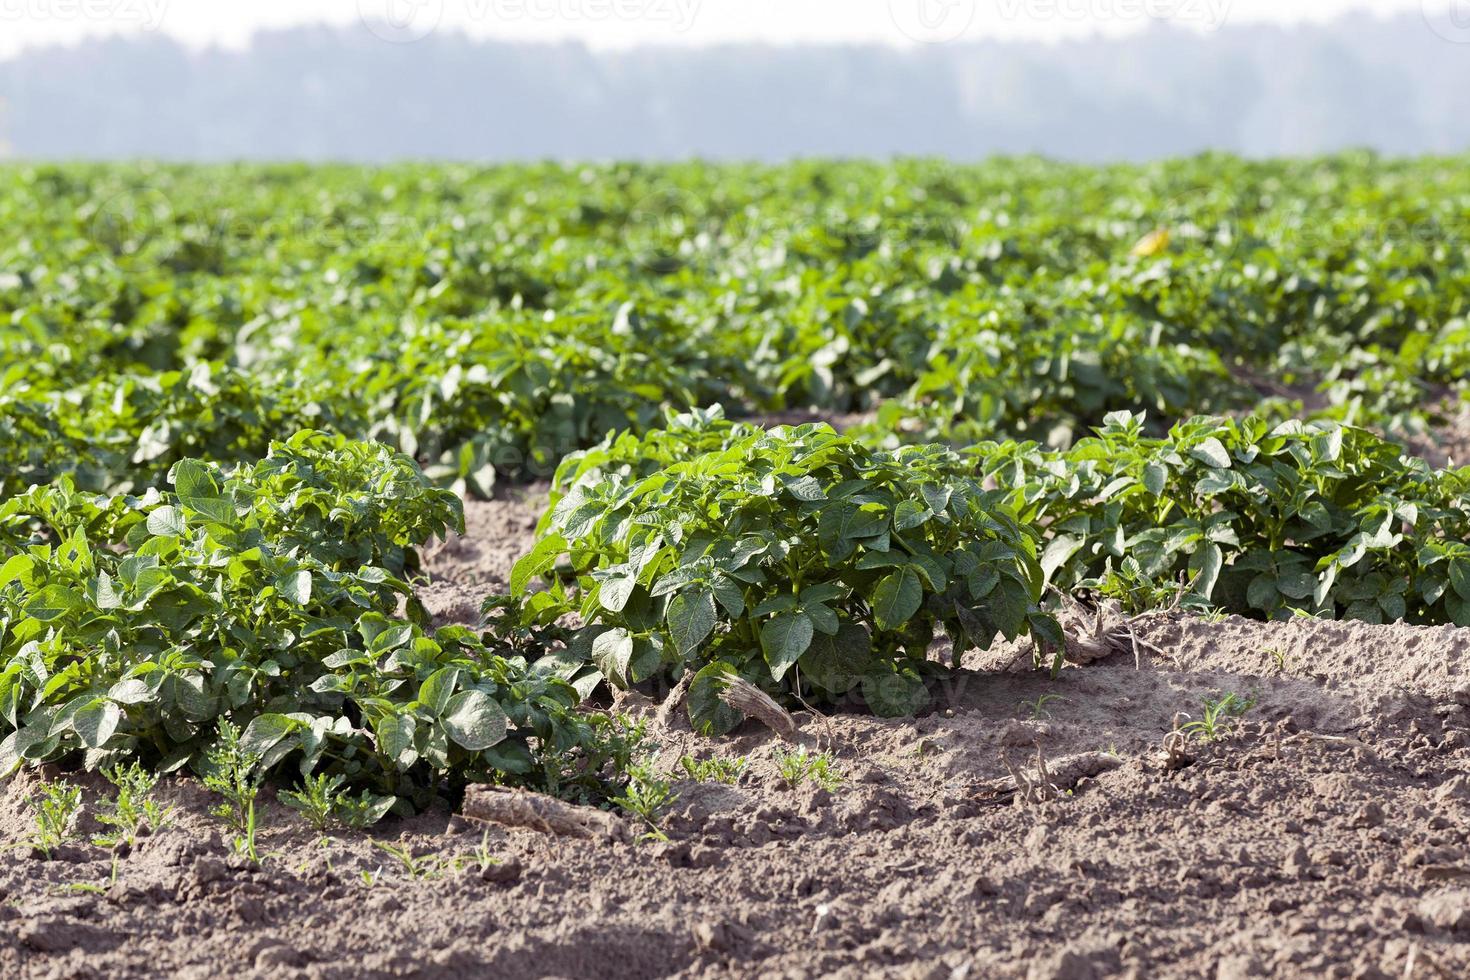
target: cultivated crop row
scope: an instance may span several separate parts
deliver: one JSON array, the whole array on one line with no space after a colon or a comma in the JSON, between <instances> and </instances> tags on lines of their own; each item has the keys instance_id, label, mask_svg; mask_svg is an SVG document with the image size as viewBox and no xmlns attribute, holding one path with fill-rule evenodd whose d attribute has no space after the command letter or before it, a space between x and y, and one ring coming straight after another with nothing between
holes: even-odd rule
<instances>
[{"instance_id":1,"label":"cultivated crop row","mask_svg":"<svg viewBox=\"0 0 1470 980\"><path fill-rule=\"evenodd\" d=\"M1165 605L1278 619L1293 614L1470 626L1470 477L1410 457L1396 440L1424 434L1457 395L1470 359L1470 251L1460 236L1470 188L1462 163L1349 157L1260 165L1214 157L1162 166L1083 169L1021 159L968 168L936 163L640 168L35 168L0 174L0 207L15 230L0 265L0 771L47 762L201 772L223 786L274 775L326 814L328 793L350 786L357 815L414 810L471 782L509 782L595 802L638 795L637 732L582 705L620 687L677 692L697 730L722 734L743 718L721 696L736 676L791 706L862 706L887 716L922 711L944 666L930 655L936 637L960 652L1013 641L1054 669L1067 649L1057 607L1063 596L1114 597L1133 612ZM481 627L432 629L418 597L421 545L463 527L463 495L489 495L498 480L551 478L551 502L504 595L487 596ZM737 419L794 411L856 416L844 433L822 424L771 427Z\"/></svg>"}]
</instances>

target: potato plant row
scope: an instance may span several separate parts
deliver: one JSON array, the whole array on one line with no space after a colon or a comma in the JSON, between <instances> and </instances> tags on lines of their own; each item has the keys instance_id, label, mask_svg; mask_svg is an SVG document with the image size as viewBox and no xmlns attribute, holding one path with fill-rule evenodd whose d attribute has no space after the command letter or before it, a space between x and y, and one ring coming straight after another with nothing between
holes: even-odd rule
<instances>
[{"instance_id":1,"label":"potato plant row","mask_svg":"<svg viewBox=\"0 0 1470 980\"><path fill-rule=\"evenodd\" d=\"M601 802L628 785L629 733L583 705L606 687L686 688L689 717L702 732L726 732L741 719L718 695L733 675L792 705L858 706L890 716L922 711L940 666L929 654L937 636L956 654L1003 641L1030 644L1040 665L1055 666L1064 641L1053 613L1059 592L1115 596L1128 605L1470 625L1469 477L1409 458L1396 441L1433 427L1468 375L1470 169L1460 160L1389 160L1352 153L1313 161L1249 162L1218 156L1146 166L1075 167L1022 158L968 166L929 161L762 166L12 167L0 171L0 396L0 771L49 762L207 772L227 730L233 755L285 782L335 779L405 813L476 780L510 783ZM526 477L552 479L552 502L505 595L488 597L481 627L432 630L415 593L420 545L462 526L462 499ZM855 417L843 434L821 424L773 427L731 420L809 411Z\"/></svg>"},{"instance_id":2,"label":"potato plant row","mask_svg":"<svg viewBox=\"0 0 1470 980\"><path fill-rule=\"evenodd\" d=\"M947 640L952 656L1005 640L1029 639L1039 665L1058 666L1065 642L1052 612L1063 595L1111 596L1133 612L1169 607L1279 619L1297 615L1470 627L1470 470L1436 471L1383 438L1341 423L1194 417L1156 439L1145 434L1145 418L1120 412L1067 451L1049 451L1033 443L981 443L960 454L936 443L876 451L823 425L763 429L709 411L672 417L666 429L641 438L626 434L568 458L559 472L535 548L514 568L511 594L488 604L499 626L580 622L574 631L560 628L541 667L588 692L604 682L623 688L690 675L689 718L701 731L722 732L740 721L716 696L725 678L733 673L797 704L861 704L881 715L911 715L929 703L926 682L947 669L930 656L936 636Z\"/></svg>"},{"instance_id":3,"label":"potato plant row","mask_svg":"<svg viewBox=\"0 0 1470 980\"><path fill-rule=\"evenodd\" d=\"M1422 430L1470 369L1468 167L1456 159L1392 161L1352 154L1316 160L1252 163L1218 155L1147 166L1076 167L1023 158L966 166L929 161L741 166L279 167L50 166L0 169L0 212L11 232L0 251L0 488L8 494L70 474L84 490L145 492L182 458L251 462L303 427L380 441L419 460L437 483L484 495L497 478L548 477L565 454L597 444L609 431L647 432L674 411L723 404L735 416L807 409L868 416L863 438L874 444L1024 438L1063 448L1113 411L1146 411L1155 431L1192 414L1252 409L1283 419L1300 411L1404 434Z\"/></svg>"},{"instance_id":4,"label":"potato plant row","mask_svg":"<svg viewBox=\"0 0 1470 980\"><path fill-rule=\"evenodd\" d=\"M451 492L433 487L412 461L382 446L308 430L273 448L260 463L231 467L188 459L175 464L166 490L107 497L78 492L68 479L10 498L0 511L0 775L24 766L74 759L93 769L135 760L165 772L190 767L202 774L222 722L244 729L241 750L262 773L335 776L413 809L469 781L496 781L598 795L610 733L576 710L582 698L570 684L530 669L525 661L464 626L432 630L407 578L418 564L413 548L463 524L461 503Z\"/></svg>"}]
</instances>

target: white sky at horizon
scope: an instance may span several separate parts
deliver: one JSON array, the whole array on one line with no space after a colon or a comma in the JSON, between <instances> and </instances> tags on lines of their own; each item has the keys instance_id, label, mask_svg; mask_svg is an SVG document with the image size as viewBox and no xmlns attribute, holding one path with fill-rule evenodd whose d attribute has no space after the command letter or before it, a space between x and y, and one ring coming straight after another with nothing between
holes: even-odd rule
<instances>
[{"instance_id":1,"label":"white sky at horizon","mask_svg":"<svg viewBox=\"0 0 1470 980\"><path fill-rule=\"evenodd\" d=\"M366 30L364 18L376 20L392 6L406 33L393 40L411 39L437 30L524 41L578 40L595 47L624 47L641 44L705 45L729 42L815 43L866 42L902 44L982 38L1044 40L1130 33L1160 19L1206 32L1229 24L1322 22L1353 11L1383 15L1470 6L1470 0L0 0L0 58L32 46L76 42L93 36L157 31L192 46L245 46L255 31L318 24Z\"/></svg>"}]
</instances>

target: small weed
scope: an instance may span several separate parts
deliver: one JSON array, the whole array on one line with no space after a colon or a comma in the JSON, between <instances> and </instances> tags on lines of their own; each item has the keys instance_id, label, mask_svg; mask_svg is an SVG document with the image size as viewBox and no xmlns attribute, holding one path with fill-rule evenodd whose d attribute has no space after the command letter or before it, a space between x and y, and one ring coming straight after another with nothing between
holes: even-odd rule
<instances>
[{"instance_id":1,"label":"small weed","mask_svg":"<svg viewBox=\"0 0 1470 980\"><path fill-rule=\"evenodd\" d=\"M225 799L210 812L236 834L233 844L237 852L247 857L255 864L261 863L256 844L258 828L255 803L260 787L260 777L256 770L259 758L246 752L242 746L240 728L227 721L220 724L216 743L208 752L207 759L210 770L204 777L205 786Z\"/></svg>"},{"instance_id":2,"label":"small weed","mask_svg":"<svg viewBox=\"0 0 1470 980\"><path fill-rule=\"evenodd\" d=\"M647 762L628 767L629 780L623 795L611 798L611 802L642 820L650 829L648 837L660 840L668 839L659 827L659 819L676 799L670 781L660 777Z\"/></svg>"},{"instance_id":3,"label":"small weed","mask_svg":"<svg viewBox=\"0 0 1470 980\"><path fill-rule=\"evenodd\" d=\"M41 794L32 800L30 804L35 813L36 832L27 842L50 860L53 851L62 845L69 836L72 824L81 802L81 788L62 782L41 782Z\"/></svg>"},{"instance_id":4,"label":"small weed","mask_svg":"<svg viewBox=\"0 0 1470 980\"><path fill-rule=\"evenodd\" d=\"M365 888L370 889L374 888L379 882L381 878L383 869L380 867L372 871L363 870L359 872L359 876Z\"/></svg>"},{"instance_id":5,"label":"small weed","mask_svg":"<svg viewBox=\"0 0 1470 980\"><path fill-rule=\"evenodd\" d=\"M1287 669L1287 656L1284 650L1278 647L1273 647L1264 651L1265 655L1269 657L1276 669L1277 673L1284 674Z\"/></svg>"},{"instance_id":6,"label":"small weed","mask_svg":"<svg viewBox=\"0 0 1470 980\"><path fill-rule=\"evenodd\" d=\"M155 834L165 829L171 821L173 810L162 806L151 796L159 777L135 762L125 768L119 765L103 770L103 774L116 789L116 797L103 805L97 816L98 822L110 828L108 832L94 836L92 844L111 850L111 884L117 883L119 856L135 847L139 836Z\"/></svg>"},{"instance_id":7,"label":"small weed","mask_svg":"<svg viewBox=\"0 0 1470 980\"><path fill-rule=\"evenodd\" d=\"M337 806L344 777L322 775L304 777L300 788L280 793L281 802L301 815L313 829L320 833L325 833L332 823Z\"/></svg>"},{"instance_id":8,"label":"small weed","mask_svg":"<svg viewBox=\"0 0 1470 980\"><path fill-rule=\"evenodd\" d=\"M336 800L333 817L341 825L354 830L363 830L376 824L392 809L396 802L396 798L392 796L381 796L365 790L356 796L340 795Z\"/></svg>"},{"instance_id":9,"label":"small weed","mask_svg":"<svg viewBox=\"0 0 1470 980\"><path fill-rule=\"evenodd\" d=\"M499 858L495 857L489 843L488 831L482 835L482 841L475 849L472 856L477 866L483 871L501 863Z\"/></svg>"},{"instance_id":10,"label":"small weed","mask_svg":"<svg viewBox=\"0 0 1470 980\"><path fill-rule=\"evenodd\" d=\"M793 752L777 752L776 759L780 775L790 788L796 789L809 779L830 792L841 786L842 778L831 755L827 753L811 753L803 746Z\"/></svg>"},{"instance_id":11,"label":"small weed","mask_svg":"<svg viewBox=\"0 0 1470 980\"><path fill-rule=\"evenodd\" d=\"M469 855L457 855L448 862L449 867L457 873L472 867L483 873L503 863L495 854L489 843L489 834L487 830L482 836L481 842Z\"/></svg>"},{"instance_id":12,"label":"small weed","mask_svg":"<svg viewBox=\"0 0 1470 980\"><path fill-rule=\"evenodd\" d=\"M921 738L916 744L913 749L906 753L918 759L923 759L927 757L938 753L942 751L940 747L933 741L927 738Z\"/></svg>"},{"instance_id":13,"label":"small weed","mask_svg":"<svg viewBox=\"0 0 1470 980\"><path fill-rule=\"evenodd\" d=\"M106 895L110 887L92 883L70 883L60 887L59 892L66 894L81 894Z\"/></svg>"},{"instance_id":14,"label":"small weed","mask_svg":"<svg viewBox=\"0 0 1470 980\"><path fill-rule=\"evenodd\" d=\"M648 734L646 720L634 720L627 715L598 713L586 716L587 730L579 752L571 755L558 753L549 754L544 771L544 779L547 793L569 802L587 805L600 805L625 782L631 766L638 760L648 757L654 750Z\"/></svg>"},{"instance_id":15,"label":"small weed","mask_svg":"<svg viewBox=\"0 0 1470 980\"><path fill-rule=\"evenodd\" d=\"M324 833L334 824L361 831L375 824L387 814L397 800L392 796L382 796L366 791L357 796L350 796L342 792L344 777L322 775L304 777L301 785L297 790L280 793L280 799L285 805L298 811L317 832Z\"/></svg>"},{"instance_id":16,"label":"small weed","mask_svg":"<svg viewBox=\"0 0 1470 980\"><path fill-rule=\"evenodd\" d=\"M1230 728L1232 722L1247 713L1256 703L1253 699L1244 699L1235 694L1231 693L1217 700L1205 700L1203 716L1199 719L1180 726L1178 730L1203 742L1211 742L1225 736Z\"/></svg>"},{"instance_id":17,"label":"small weed","mask_svg":"<svg viewBox=\"0 0 1470 980\"><path fill-rule=\"evenodd\" d=\"M107 833L95 836L92 842L96 845L116 851L123 847L132 848L140 836L158 833L167 827L172 818L173 808L163 808L151 795L158 782L158 775L147 771L135 762L125 768L120 765L102 771L104 775L117 791L115 799L107 803L97 817L99 822L110 828Z\"/></svg>"},{"instance_id":18,"label":"small weed","mask_svg":"<svg viewBox=\"0 0 1470 980\"><path fill-rule=\"evenodd\" d=\"M488 830L482 837L481 843L468 855L457 856L453 861L454 870L460 871L468 867L474 867L483 872L501 863L489 846Z\"/></svg>"},{"instance_id":19,"label":"small weed","mask_svg":"<svg viewBox=\"0 0 1470 980\"><path fill-rule=\"evenodd\" d=\"M1046 707L1053 702L1065 702L1069 700L1057 694L1043 694L1034 701L1023 701L1019 703L1019 709L1026 713L1030 721L1036 721L1052 718L1051 712Z\"/></svg>"},{"instance_id":20,"label":"small weed","mask_svg":"<svg viewBox=\"0 0 1470 980\"><path fill-rule=\"evenodd\" d=\"M410 848L403 845L373 841L373 846L395 859L407 875L412 879L426 879L438 877L442 873L443 863L437 859L415 857Z\"/></svg>"},{"instance_id":21,"label":"small weed","mask_svg":"<svg viewBox=\"0 0 1470 980\"><path fill-rule=\"evenodd\" d=\"M686 778L696 782L713 782L728 785L734 785L743 773L747 764L747 758L725 759L714 758L703 760L696 760L693 756L685 755L679 760L679 766Z\"/></svg>"}]
</instances>

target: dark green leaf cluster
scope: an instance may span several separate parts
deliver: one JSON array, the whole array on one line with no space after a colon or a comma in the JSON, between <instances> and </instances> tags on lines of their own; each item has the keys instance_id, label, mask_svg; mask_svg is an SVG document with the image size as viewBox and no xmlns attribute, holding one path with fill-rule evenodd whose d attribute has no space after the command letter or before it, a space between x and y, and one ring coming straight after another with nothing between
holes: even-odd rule
<instances>
[{"instance_id":1,"label":"dark green leaf cluster","mask_svg":"<svg viewBox=\"0 0 1470 980\"><path fill-rule=\"evenodd\" d=\"M1034 537L1001 502L1003 497L967 476L964 458L940 446L918 446L877 453L821 424L767 429L727 422L717 410L673 419L667 429L643 440L626 435L569 458L558 477L559 489L535 547L513 570L512 589L548 620L573 610L583 624L545 668L578 681L605 679L620 688L695 671L689 698L690 717L702 731L724 732L740 719L717 699L724 676L737 674L773 692L829 703L856 693L880 715L911 714L927 701L924 679L936 667L927 656L939 631L959 650L988 647L998 637L1032 636L1053 647L1061 641L1055 621L1040 610L1041 576ZM535 579L561 569L550 590L533 594Z\"/></svg>"},{"instance_id":2,"label":"dark green leaf cluster","mask_svg":"<svg viewBox=\"0 0 1470 980\"><path fill-rule=\"evenodd\" d=\"M431 485L412 461L385 448L303 431L252 466L229 468L185 459L172 467L170 491L106 498L78 492L67 482L30 490L0 506L0 771L76 756L92 767L135 758L163 770L200 766L219 724L228 721L244 728L242 746L267 772L288 765L302 772L341 775L349 782L422 806L439 786L487 778L540 784L593 734L573 710L581 698L569 684L530 672L523 659L503 657L467 628L427 630L405 574L415 566L412 548L463 524L458 498Z\"/></svg>"},{"instance_id":3,"label":"dark green leaf cluster","mask_svg":"<svg viewBox=\"0 0 1470 980\"><path fill-rule=\"evenodd\" d=\"M1079 587L1144 587L1148 594L1185 580L1192 594L1218 608L1277 619L1296 611L1375 622L1450 623L1470 627L1470 471L1435 471L1392 444L1364 430L1331 422L1273 423L1255 417L1239 420L1201 417L1177 424L1162 440L1143 435L1143 418L1120 412L1067 452L1047 452L1032 444L981 445L971 450L985 479L1010 488L1023 519L1043 528L1047 543L1041 561L1050 583L1065 591Z\"/></svg>"}]
</instances>

